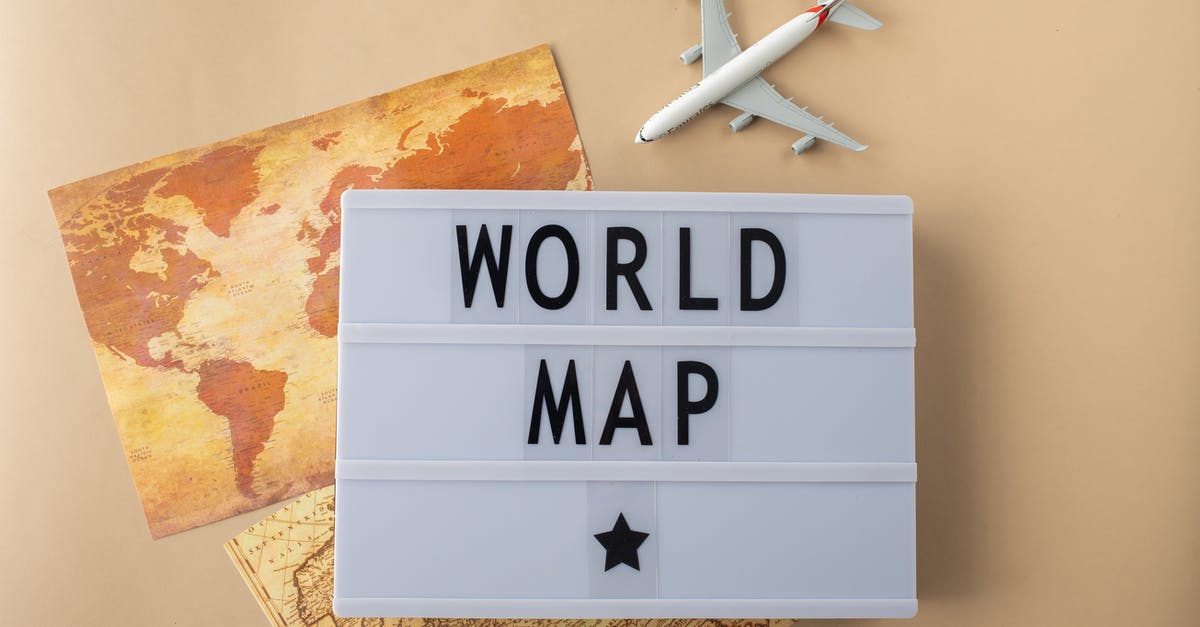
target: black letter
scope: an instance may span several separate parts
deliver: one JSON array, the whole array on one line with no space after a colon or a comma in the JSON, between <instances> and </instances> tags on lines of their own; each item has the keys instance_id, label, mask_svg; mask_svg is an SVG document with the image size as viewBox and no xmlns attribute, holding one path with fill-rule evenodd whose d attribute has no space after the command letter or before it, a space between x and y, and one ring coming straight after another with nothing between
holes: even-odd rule
<instances>
[{"instance_id":1,"label":"black letter","mask_svg":"<svg viewBox=\"0 0 1200 627\"><path fill-rule=\"evenodd\" d=\"M512 231L512 225L502 225L502 231L499 261L496 260L486 225L482 225L474 256L468 261L469 255L467 237L467 228L464 224L456 226L459 259L465 307L471 308L482 264L486 261L496 303L499 308L504 306L508 272L508 265Z\"/></svg>"},{"instance_id":2,"label":"black letter","mask_svg":"<svg viewBox=\"0 0 1200 627\"><path fill-rule=\"evenodd\" d=\"M626 360L619 378L607 419L600 441L600 445L611 445L614 434L616 428L637 428L641 445L652 445L651 436L630 361ZM625 395L628 395L633 413L633 417L623 417L619 416Z\"/></svg>"},{"instance_id":3,"label":"black letter","mask_svg":"<svg viewBox=\"0 0 1200 627\"><path fill-rule=\"evenodd\" d=\"M677 379L677 403L678 433L677 440L679 445L689 445L689 416L706 412L714 406L718 396L719 388L717 374L711 366L702 362L692 361L678 362ZM689 401L689 378L690 374L698 374L706 380L706 393L699 401Z\"/></svg>"},{"instance_id":4,"label":"black letter","mask_svg":"<svg viewBox=\"0 0 1200 627\"><path fill-rule=\"evenodd\" d=\"M606 291L606 310L617 310L617 276L624 276L641 311L653 309L636 274L646 260L646 241L642 233L631 227L620 226L607 228ZM629 263L618 262L618 242L623 239L629 241L634 245L634 257Z\"/></svg>"},{"instance_id":5,"label":"black letter","mask_svg":"<svg viewBox=\"0 0 1200 627\"><path fill-rule=\"evenodd\" d=\"M742 228L741 232L740 245L741 311L762 311L774 305L781 297L786 277L786 258L782 245L777 237L768 230L757 228ZM751 293L751 249L753 240L766 243L771 250L774 261L774 271L773 282L767 294L760 298L753 297Z\"/></svg>"},{"instance_id":6,"label":"black letter","mask_svg":"<svg viewBox=\"0 0 1200 627\"><path fill-rule=\"evenodd\" d=\"M555 401L546 360L542 359L540 363L539 373L535 388L535 395L527 444L538 444L542 407L544 403L548 410L553 442L559 445L568 406L573 407L573 425L576 445L586 444L579 391L574 359L569 361L563 387L563 396L561 404Z\"/></svg>"},{"instance_id":7,"label":"black letter","mask_svg":"<svg viewBox=\"0 0 1200 627\"><path fill-rule=\"evenodd\" d=\"M710 297L691 297L691 229L687 227L682 227L679 232L680 265L679 286L679 309L684 310L718 310L718 298Z\"/></svg>"},{"instance_id":8,"label":"black letter","mask_svg":"<svg viewBox=\"0 0 1200 627\"><path fill-rule=\"evenodd\" d=\"M579 274L579 256L575 241L567 229L559 225L545 225L534 232L527 246L525 267L526 283L531 296L538 305L545 309L552 310L563 309L573 297L578 284ZM567 278L562 292L556 297L550 298L541 290L537 277L537 267L538 253L543 242L550 237L558 238L562 243L567 257Z\"/></svg>"}]
</instances>

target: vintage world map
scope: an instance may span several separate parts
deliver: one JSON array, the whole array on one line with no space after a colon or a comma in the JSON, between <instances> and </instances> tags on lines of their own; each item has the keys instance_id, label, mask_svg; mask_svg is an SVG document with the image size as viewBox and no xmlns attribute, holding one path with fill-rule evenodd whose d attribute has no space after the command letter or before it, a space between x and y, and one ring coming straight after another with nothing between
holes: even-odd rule
<instances>
[{"instance_id":1,"label":"vintage world map","mask_svg":"<svg viewBox=\"0 0 1200 627\"><path fill-rule=\"evenodd\" d=\"M331 484L334 476L340 193L351 188L589 189L592 182L573 118L550 50L543 46L356 103L218 143L165 156L51 190L50 197L111 408L153 537L161 537L276 502Z\"/></svg>"}]
</instances>

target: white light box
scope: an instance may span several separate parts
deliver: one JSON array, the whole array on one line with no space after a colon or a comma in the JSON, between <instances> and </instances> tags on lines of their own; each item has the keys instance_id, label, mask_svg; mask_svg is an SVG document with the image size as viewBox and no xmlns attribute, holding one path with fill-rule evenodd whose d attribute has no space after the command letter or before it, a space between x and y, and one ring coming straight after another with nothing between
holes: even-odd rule
<instances>
[{"instance_id":1,"label":"white light box","mask_svg":"<svg viewBox=\"0 0 1200 627\"><path fill-rule=\"evenodd\" d=\"M334 612L341 616L500 617L906 617L915 614L915 487L911 201L907 197L758 194L362 190L343 194Z\"/></svg>"}]
</instances>

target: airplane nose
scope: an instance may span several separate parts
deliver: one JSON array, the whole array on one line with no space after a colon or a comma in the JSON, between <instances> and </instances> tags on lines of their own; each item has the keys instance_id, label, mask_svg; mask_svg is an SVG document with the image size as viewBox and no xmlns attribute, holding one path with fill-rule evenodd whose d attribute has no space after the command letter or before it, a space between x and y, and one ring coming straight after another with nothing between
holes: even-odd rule
<instances>
[{"instance_id":1,"label":"airplane nose","mask_svg":"<svg viewBox=\"0 0 1200 627\"><path fill-rule=\"evenodd\" d=\"M644 128L639 130L635 139L635 144L647 143L653 140L646 139L643 134Z\"/></svg>"}]
</instances>

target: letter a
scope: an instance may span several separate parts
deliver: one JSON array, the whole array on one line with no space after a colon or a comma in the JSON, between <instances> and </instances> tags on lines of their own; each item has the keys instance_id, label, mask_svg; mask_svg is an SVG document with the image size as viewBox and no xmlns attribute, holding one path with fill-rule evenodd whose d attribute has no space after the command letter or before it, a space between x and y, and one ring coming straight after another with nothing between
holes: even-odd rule
<instances>
[{"instance_id":1,"label":"letter a","mask_svg":"<svg viewBox=\"0 0 1200 627\"><path fill-rule=\"evenodd\" d=\"M640 444L648 446L653 445L650 431L630 361L626 360L619 378L603 432L600 441L600 445L611 445L616 428L637 428ZM629 398L633 414L632 418L619 416L626 395Z\"/></svg>"}]
</instances>

